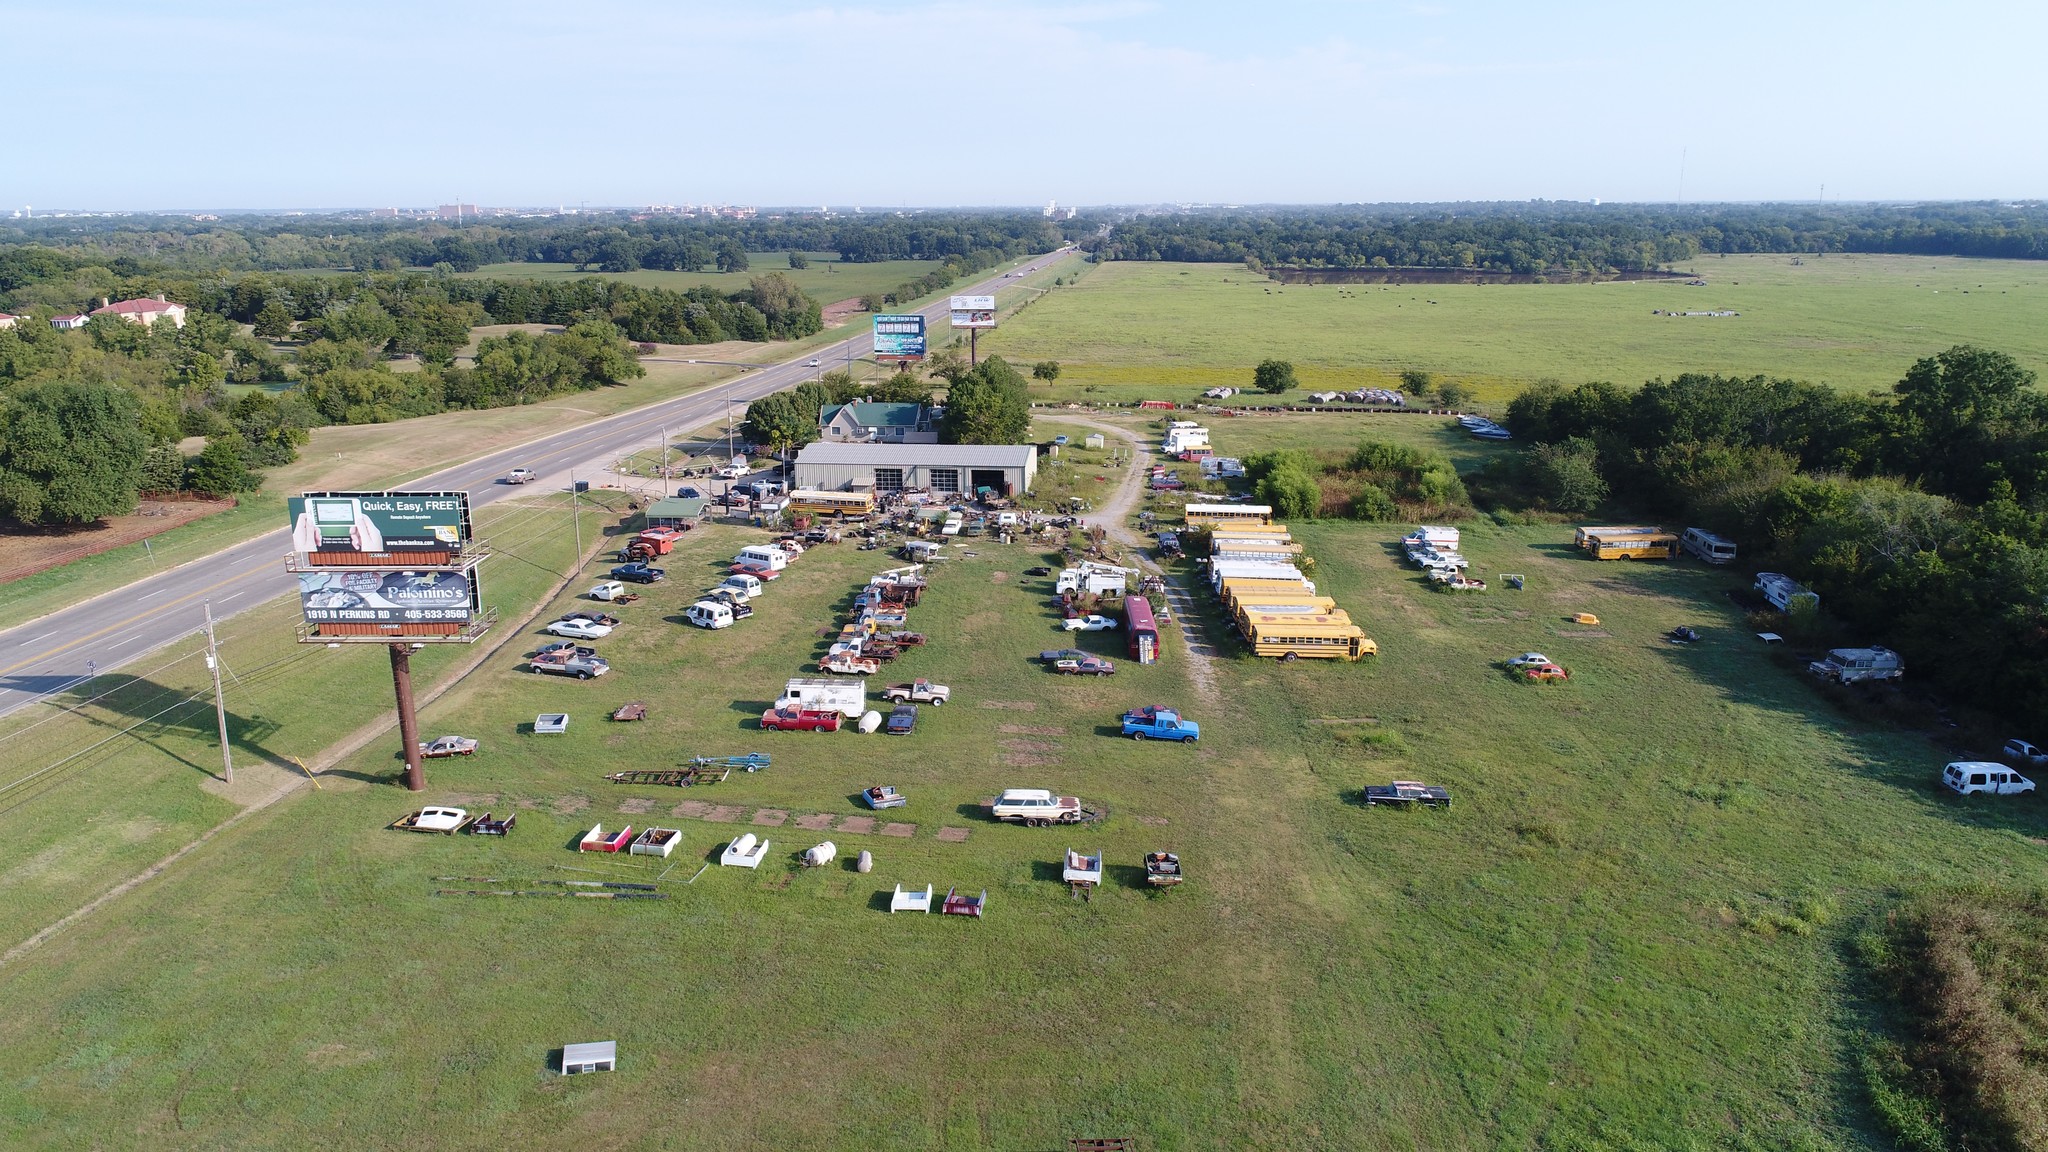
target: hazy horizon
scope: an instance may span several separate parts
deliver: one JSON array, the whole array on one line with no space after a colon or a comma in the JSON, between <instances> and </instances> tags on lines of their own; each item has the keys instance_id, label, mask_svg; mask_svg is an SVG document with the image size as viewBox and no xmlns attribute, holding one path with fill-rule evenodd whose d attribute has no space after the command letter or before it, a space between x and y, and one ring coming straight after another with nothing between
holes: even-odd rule
<instances>
[{"instance_id":1,"label":"hazy horizon","mask_svg":"<svg viewBox=\"0 0 2048 1152\"><path fill-rule=\"evenodd\" d=\"M1443 203L1545 200L1653 203L1841 202L2034 199L2048 192L2048 152L2034 146L2031 48L2048 34L2048 8L1972 0L1936 11L1895 2L1798 8L1735 0L1708 9L1593 2L1558 15L1511 3L1353 3L1313 0L1266 6L1108 2L1006 7L942 3L824 6L769 0L745 8L593 0L572 14L523 0L421 9L378 0L344 9L292 9L228 0L144 13L0 3L17 123L0 170L0 213L31 205L47 211L324 211L461 202L506 207L696 203L846 207L1221 204Z\"/></svg>"}]
</instances>

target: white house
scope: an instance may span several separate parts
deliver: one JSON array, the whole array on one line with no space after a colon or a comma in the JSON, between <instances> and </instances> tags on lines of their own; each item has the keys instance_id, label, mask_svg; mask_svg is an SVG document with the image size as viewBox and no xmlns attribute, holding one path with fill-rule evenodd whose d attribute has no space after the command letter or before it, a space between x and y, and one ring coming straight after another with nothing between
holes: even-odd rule
<instances>
[{"instance_id":1,"label":"white house","mask_svg":"<svg viewBox=\"0 0 2048 1152\"><path fill-rule=\"evenodd\" d=\"M13 328L20 321L27 319L27 317L15 314L0 312L0 329Z\"/></svg>"},{"instance_id":2,"label":"white house","mask_svg":"<svg viewBox=\"0 0 2048 1152\"><path fill-rule=\"evenodd\" d=\"M88 323L89 317L84 314L68 314L53 316L50 322L53 329L64 330L82 328Z\"/></svg>"}]
</instances>

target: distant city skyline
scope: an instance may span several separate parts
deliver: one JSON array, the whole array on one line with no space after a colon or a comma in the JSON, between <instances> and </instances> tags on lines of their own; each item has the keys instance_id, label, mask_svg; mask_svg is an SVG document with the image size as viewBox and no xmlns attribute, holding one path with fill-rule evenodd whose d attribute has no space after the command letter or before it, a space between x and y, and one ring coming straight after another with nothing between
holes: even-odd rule
<instances>
[{"instance_id":1,"label":"distant city skyline","mask_svg":"<svg viewBox=\"0 0 2048 1152\"><path fill-rule=\"evenodd\" d=\"M1846 200L2025 199L2048 195L2048 150L2038 146L2032 48L2048 39L2048 7L1972 0L1937 8L1899 3L1779 5L1733 0L1707 8L1591 2L1558 13L1507 2L1374 3L1314 0L1268 4L1102 2L1036 6L633 3L593 0L570 12L521 0L421 8L374 0L340 9L215 0L149 12L0 3L0 65L10 77L12 132L0 160L0 212L322 210L453 205L545 207L711 203L773 207L916 207L1529 200L1661 202Z\"/></svg>"}]
</instances>

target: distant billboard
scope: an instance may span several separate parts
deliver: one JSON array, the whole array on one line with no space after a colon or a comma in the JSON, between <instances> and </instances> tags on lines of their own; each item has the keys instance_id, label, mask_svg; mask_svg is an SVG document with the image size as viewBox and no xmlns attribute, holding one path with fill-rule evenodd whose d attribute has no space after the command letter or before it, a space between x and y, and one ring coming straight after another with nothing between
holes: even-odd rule
<instances>
[{"instance_id":1,"label":"distant billboard","mask_svg":"<svg viewBox=\"0 0 2048 1152\"><path fill-rule=\"evenodd\" d=\"M959 329L992 329L996 327L996 308L994 295L981 296L952 296L949 303L952 328Z\"/></svg>"},{"instance_id":2,"label":"distant billboard","mask_svg":"<svg viewBox=\"0 0 2048 1152\"><path fill-rule=\"evenodd\" d=\"M368 555L407 551L457 554L472 534L467 492L330 492L307 494L287 500L295 552L307 555L312 563L321 563L322 552L337 560L341 554Z\"/></svg>"},{"instance_id":3,"label":"distant billboard","mask_svg":"<svg viewBox=\"0 0 2048 1152\"><path fill-rule=\"evenodd\" d=\"M479 587L473 571L430 570L412 571L353 570L320 572L303 571L298 574L303 615L307 624L439 625L466 624L481 612Z\"/></svg>"},{"instance_id":4,"label":"distant billboard","mask_svg":"<svg viewBox=\"0 0 2048 1152\"><path fill-rule=\"evenodd\" d=\"M873 320L873 334L874 356L877 361L891 360L896 361L922 360L926 353L925 318L920 314L877 314Z\"/></svg>"}]
</instances>

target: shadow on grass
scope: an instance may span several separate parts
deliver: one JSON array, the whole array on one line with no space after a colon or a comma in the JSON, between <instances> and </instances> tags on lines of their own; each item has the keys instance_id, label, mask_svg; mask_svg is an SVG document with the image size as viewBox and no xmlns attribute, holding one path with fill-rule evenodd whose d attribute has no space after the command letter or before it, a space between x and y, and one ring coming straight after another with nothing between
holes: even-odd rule
<instances>
[{"instance_id":1,"label":"shadow on grass","mask_svg":"<svg viewBox=\"0 0 2048 1152\"><path fill-rule=\"evenodd\" d=\"M76 681L69 690L51 698L51 702L90 722L104 738L121 734L207 776L219 776L221 769L210 756L200 761L183 756L167 745L172 738L193 747L219 750L219 734L210 691L167 686L143 677L102 674L88 681ZM271 751L263 742L278 732L280 723L255 712L244 713L226 709L227 738L230 749L242 757L252 757L295 772L299 771L284 754Z\"/></svg>"},{"instance_id":2,"label":"shadow on grass","mask_svg":"<svg viewBox=\"0 0 2048 1152\"><path fill-rule=\"evenodd\" d=\"M1105 864L1105 883L1136 891L1150 891L1153 887L1148 883L1145 869L1141 866L1113 864Z\"/></svg>"}]
</instances>

